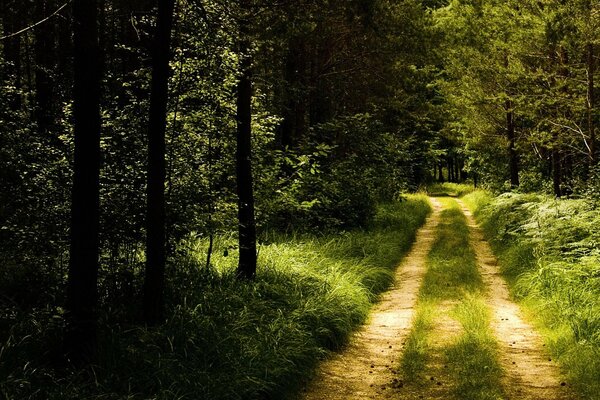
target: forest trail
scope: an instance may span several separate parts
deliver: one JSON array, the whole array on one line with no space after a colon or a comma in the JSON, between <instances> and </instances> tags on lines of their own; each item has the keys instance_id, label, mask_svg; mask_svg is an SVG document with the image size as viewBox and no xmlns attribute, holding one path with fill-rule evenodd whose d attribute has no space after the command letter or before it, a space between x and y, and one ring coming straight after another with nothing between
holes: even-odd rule
<instances>
[{"instance_id":1,"label":"forest trail","mask_svg":"<svg viewBox=\"0 0 600 400\"><path fill-rule=\"evenodd\" d=\"M302 396L303 400L332 399L445 399L452 398L448 391L452 385L444 368L444 360L438 350L461 330L456 321L446 317L440 317L435 322L431 356L428 369L440 379L440 383L420 387L417 392L408 388L398 390L402 385L397 374L398 363L402 356L402 347L412 327L420 287L427 268L427 256L434 242L442 208L441 203L436 198L431 198L434 211L418 233L412 249L398 268L396 274L396 286L384 295L380 303L376 305L367 323L352 339L347 349L323 362L314 381L309 384ZM487 292L486 300L492 315L491 327L498 343L499 361L504 371L501 382L505 400L571 400L575 398L570 389L562 380L558 365L545 353L540 335L522 317L518 305L511 301L507 285L500 274L495 256L470 212L462 202L458 200L460 206L467 219L470 239ZM450 308L453 304L441 304L442 308Z\"/></svg>"},{"instance_id":2,"label":"forest trail","mask_svg":"<svg viewBox=\"0 0 600 400\"><path fill-rule=\"evenodd\" d=\"M410 331L419 289L426 270L426 258L434 242L436 228L440 220L441 204L435 199L430 199L434 210L423 227L419 230L412 248L396 270L395 286L383 295L381 300L374 308L367 323L351 340L346 350L323 362L315 378L307 388L303 398L307 400L325 400L376 399L385 397L385 391L394 380L394 366L398 361L403 342Z\"/></svg>"},{"instance_id":3,"label":"forest trail","mask_svg":"<svg viewBox=\"0 0 600 400\"><path fill-rule=\"evenodd\" d=\"M475 251L481 274L488 289L488 301L492 314L492 320L491 325L499 344L500 354L500 362L505 372L503 379L503 388L509 399L530 400L568 400L574 398L565 382L561 380L560 368L543 349L544 345L541 337L528 322L523 320L519 306L511 301L507 284L501 276L496 259L489 244L485 239L482 231L475 221L472 214L462 201L458 201L467 219L470 231L471 243Z\"/></svg>"}]
</instances>

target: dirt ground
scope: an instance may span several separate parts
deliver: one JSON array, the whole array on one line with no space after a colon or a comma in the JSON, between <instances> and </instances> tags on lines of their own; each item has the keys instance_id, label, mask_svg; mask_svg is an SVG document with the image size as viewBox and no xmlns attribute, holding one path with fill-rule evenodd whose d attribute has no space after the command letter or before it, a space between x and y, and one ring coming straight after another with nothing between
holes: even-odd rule
<instances>
[{"instance_id":1,"label":"dirt ground","mask_svg":"<svg viewBox=\"0 0 600 400\"><path fill-rule=\"evenodd\" d=\"M349 345L340 353L333 355L322 363L316 377L306 388L302 398L306 400L397 399L448 399L451 385L444 373L443 360L437 349L460 331L460 325L450 318L441 318L435 322L432 334L432 352L427 371L432 374L431 385L403 390L401 379L396 373L404 342L410 331L417 301L417 297L426 268L426 260L435 238L436 228L440 221L442 206L438 200L431 198L434 211L419 231L412 249L397 269L394 287L383 295L381 300L374 308L367 323L352 338ZM468 221L472 245L475 251L482 276L488 290L488 301L492 314L492 327L500 346L500 362L505 371L502 381L504 392L509 400L570 400L575 398L570 392L570 387L561 377L558 365L546 354L542 340L530 324L522 318L518 305L511 301L506 283L500 275L495 257L468 209L459 201Z\"/></svg>"}]
</instances>

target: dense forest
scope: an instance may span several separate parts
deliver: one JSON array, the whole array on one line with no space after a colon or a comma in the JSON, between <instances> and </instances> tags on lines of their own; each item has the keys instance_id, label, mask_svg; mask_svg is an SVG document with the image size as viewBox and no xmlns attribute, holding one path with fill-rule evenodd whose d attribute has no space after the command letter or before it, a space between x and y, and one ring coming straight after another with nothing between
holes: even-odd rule
<instances>
[{"instance_id":1,"label":"dense forest","mask_svg":"<svg viewBox=\"0 0 600 400\"><path fill-rule=\"evenodd\" d=\"M600 186L600 0L0 0L0 399L249 399L294 398L314 373L319 362L329 351L343 348L351 334L367 317L370 308L394 280L394 271L433 208L424 193L463 196L483 227L515 296L556 311L560 326L545 318L540 324L565 334L552 349L565 356L563 368L579 378L578 398L596 399L600 375L600 296L597 209ZM587 355L578 361L572 350Z\"/></svg>"}]
</instances>

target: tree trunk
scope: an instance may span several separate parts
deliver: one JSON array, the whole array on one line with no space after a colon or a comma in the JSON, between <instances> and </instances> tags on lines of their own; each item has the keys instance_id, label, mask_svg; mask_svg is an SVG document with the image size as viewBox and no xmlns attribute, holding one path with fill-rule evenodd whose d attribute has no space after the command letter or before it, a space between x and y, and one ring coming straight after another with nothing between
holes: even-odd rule
<instances>
[{"instance_id":1,"label":"tree trunk","mask_svg":"<svg viewBox=\"0 0 600 400\"><path fill-rule=\"evenodd\" d=\"M516 139L514 117L513 103L511 99L507 99L505 103L506 117L506 123L508 146L509 163L510 181L511 188L515 188L519 186L518 155L516 149Z\"/></svg>"},{"instance_id":2,"label":"tree trunk","mask_svg":"<svg viewBox=\"0 0 600 400\"><path fill-rule=\"evenodd\" d=\"M443 165L444 164L440 161L438 164L439 170L439 181L440 183L444 183Z\"/></svg>"},{"instance_id":3,"label":"tree trunk","mask_svg":"<svg viewBox=\"0 0 600 400\"><path fill-rule=\"evenodd\" d=\"M43 140L50 140L49 134L54 124L55 119L54 92L53 78L54 66L53 59L54 47L54 25L49 21L39 25L34 30L34 49L35 93L36 105L34 109L34 115L37 126L38 133ZM36 19L40 20L48 16L53 11L53 4L47 0L37 0L35 3L35 9L34 14Z\"/></svg>"},{"instance_id":4,"label":"tree trunk","mask_svg":"<svg viewBox=\"0 0 600 400\"><path fill-rule=\"evenodd\" d=\"M96 318L99 230L99 193L100 137L101 124L100 113L100 54L98 40L97 17L97 2L92 0L73 0L74 31L74 66L73 113L75 144L74 175L72 194L71 240L66 308L67 328L65 340L65 350L74 362L87 362L93 359L96 346Z\"/></svg>"},{"instance_id":5,"label":"tree trunk","mask_svg":"<svg viewBox=\"0 0 600 400\"><path fill-rule=\"evenodd\" d=\"M587 47L587 118L589 141L590 139L589 148L589 159L591 167L594 167L597 163L596 134L594 120L595 104L594 83L595 63L594 44L588 42Z\"/></svg>"},{"instance_id":6,"label":"tree trunk","mask_svg":"<svg viewBox=\"0 0 600 400\"><path fill-rule=\"evenodd\" d=\"M165 146L166 119L168 96L169 64L171 52L171 33L173 22L174 0L159 0L157 22L153 45L152 62L152 74L148 138L148 167L146 225L147 229L146 248L146 265L144 287L144 318L147 324L155 325L164 321L164 297L166 253L165 214L165 181L166 175Z\"/></svg>"},{"instance_id":7,"label":"tree trunk","mask_svg":"<svg viewBox=\"0 0 600 400\"><path fill-rule=\"evenodd\" d=\"M13 83L16 89L16 93L9 100L8 104L11 110L15 111L21 108L21 94L22 82L21 59L21 39L19 35L5 39L3 42L3 51L4 59L7 64L5 67L6 76L2 77ZM22 6L20 1L15 1L11 3L7 0L2 1L2 14L3 35L9 35L18 31L21 27L21 20L23 16L20 11Z\"/></svg>"},{"instance_id":8,"label":"tree trunk","mask_svg":"<svg viewBox=\"0 0 600 400\"><path fill-rule=\"evenodd\" d=\"M554 193L556 197L562 197L561 182L562 173L561 170L561 158L560 151L559 147L557 143L558 139L558 134L554 132L553 137L554 142L552 150L552 165L553 187Z\"/></svg>"},{"instance_id":9,"label":"tree trunk","mask_svg":"<svg viewBox=\"0 0 600 400\"><path fill-rule=\"evenodd\" d=\"M304 94L307 85L306 82L307 67L306 56L306 47L302 38L295 37L289 40L288 49L285 62L283 96L284 100L283 120L277 141L281 149L292 148L298 145L306 133L306 102Z\"/></svg>"},{"instance_id":10,"label":"tree trunk","mask_svg":"<svg viewBox=\"0 0 600 400\"><path fill-rule=\"evenodd\" d=\"M253 279L256 273L257 262L256 241L256 231L254 209L253 184L251 154L251 135L252 63L250 55L249 22L245 14L240 21L240 27L239 50L241 58L240 65L241 73L237 89L237 139L236 166L238 201L239 239L239 262L237 270L238 277L244 279ZM242 12L248 12L249 0L241 0Z\"/></svg>"}]
</instances>

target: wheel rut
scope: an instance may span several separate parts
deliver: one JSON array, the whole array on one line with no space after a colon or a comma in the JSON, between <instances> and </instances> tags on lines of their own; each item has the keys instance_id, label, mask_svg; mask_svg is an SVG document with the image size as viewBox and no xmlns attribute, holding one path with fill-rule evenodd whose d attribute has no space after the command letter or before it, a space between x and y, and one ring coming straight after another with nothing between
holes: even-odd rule
<instances>
[{"instance_id":1,"label":"wheel rut","mask_svg":"<svg viewBox=\"0 0 600 400\"><path fill-rule=\"evenodd\" d=\"M431 197L433 212L424 225L418 232L412 249L397 268L394 287L383 295L381 300L373 309L367 323L353 337L344 352L333 355L322 363L314 380L308 384L300 398L304 400L399 399L448 399L453 396L447 390L452 383L446 373L439 351L442 345L461 331L455 320L440 317L435 323L432 353L427 372L438 377L429 385L413 390L406 386L403 391L395 369L402 355L402 347L412 327L420 287L427 268L427 256L432 247L442 208L441 202ZM518 305L511 300L507 284L502 277L495 257L480 228L463 202L458 200L460 206L467 219L470 233L470 239L487 292L486 300L492 313L491 327L498 342L500 363L504 371L502 379L503 400L577 400L569 385L561 378L560 367L546 354L541 337L528 322L523 319ZM448 304L442 304L442 315L447 314Z\"/></svg>"},{"instance_id":2,"label":"wheel rut","mask_svg":"<svg viewBox=\"0 0 600 400\"><path fill-rule=\"evenodd\" d=\"M321 365L314 380L309 384L301 398L307 400L322 400L379 399L388 398L390 382L394 382L394 366L398 361L403 343L410 331L420 286L425 273L427 256L434 242L436 228L439 223L442 206L436 199L431 199L433 211L422 228L418 232L412 248L396 270L394 287L383 295L381 300L372 311L368 322L353 337L345 350L324 361Z\"/></svg>"},{"instance_id":3,"label":"wheel rut","mask_svg":"<svg viewBox=\"0 0 600 400\"><path fill-rule=\"evenodd\" d=\"M471 243L475 252L483 279L489 291L488 296L488 301L492 314L492 320L491 325L499 344L500 352L500 362L505 372L503 379L503 388L509 399L520 400L571 400L575 398L567 384L562 380L559 367L544 351L542 338L529 323L522 318L520 309L517 304L511 301L507 284L501 276L497 261L488 243L485 239L482 231L475 221L472 214L462 201L458 200L461 207L467 219L470 231Z\"/></svg>"}]
</instances>

